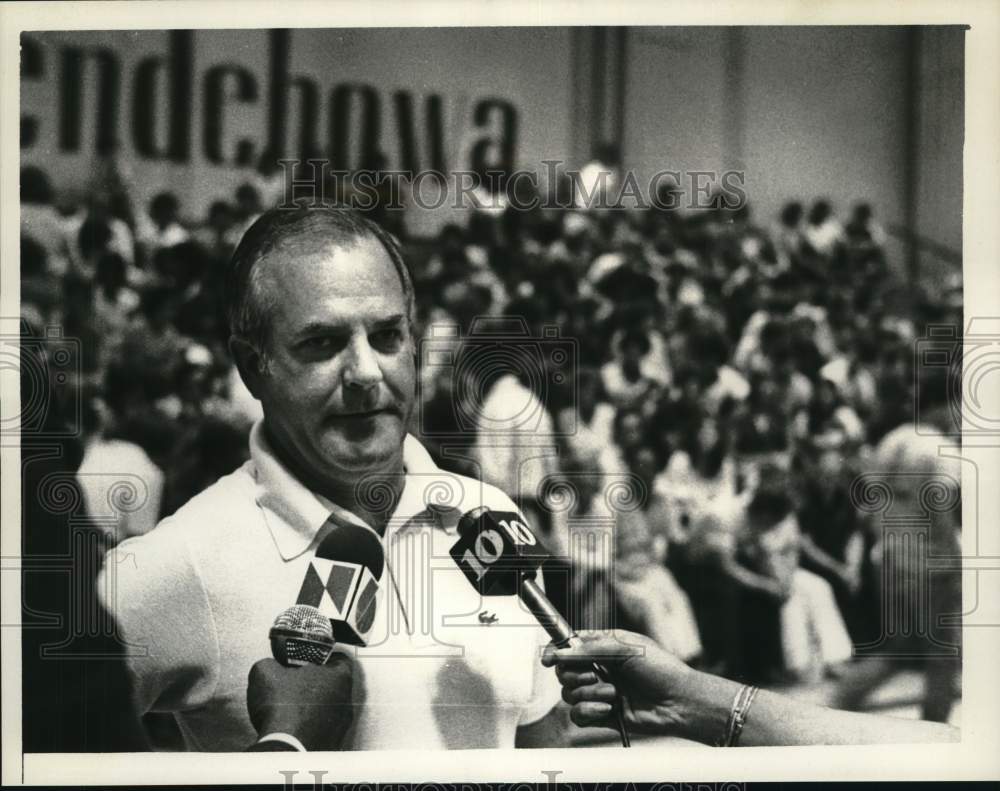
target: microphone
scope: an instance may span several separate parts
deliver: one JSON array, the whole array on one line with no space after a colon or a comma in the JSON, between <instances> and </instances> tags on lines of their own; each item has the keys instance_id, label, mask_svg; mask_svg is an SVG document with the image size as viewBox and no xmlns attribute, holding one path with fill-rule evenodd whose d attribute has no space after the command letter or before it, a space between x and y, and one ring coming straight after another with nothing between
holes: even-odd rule
<instances>
[{"instance_id":1,"label":"microphone","mask_svg":"<svg viewBox=\"0 0 1000 791\"><path fill-rule=\"evenodd\" d=\"M313 606L299 604L288 608L278 615L269 632L272 654L277 661L286 667L310 664L324 665L333 653L335 642L330 621Z\"/></svg>"},{"instance_id":2,"label":"microphone","mask_svg":"<svg viewBox=\"0 0 1000 791\"><path fill-rule=\"evenodd\" d=\"M458 523L459 539L450 550L451 556L473 586L483 595L518 595L558 648L566 647L580 640L576 632L548 599L535 580L538 570L549 555L545 548L518 513L498 511L483 507L467 512ZM619 733L624 747L630 747L630 741L623 715L621 697L615 707ZM592 669L601 681L612 683L609 671L597 662L592 662Z\"/></svg>"},{"instance_id":3,"label":"microphone","mask_svg":"<svg viewBox=\"0 0 1000 791\"><path fill-rule=\"evenodd\" d=\"M306 572L297 600L298 604L311 606L329 620L334 638L337 642L358 646L365 646L374 625L377 592L385 564L385 556L381 540L374 531L351 523L337 523L318 546Z\"/></svg>"}]
</instances>

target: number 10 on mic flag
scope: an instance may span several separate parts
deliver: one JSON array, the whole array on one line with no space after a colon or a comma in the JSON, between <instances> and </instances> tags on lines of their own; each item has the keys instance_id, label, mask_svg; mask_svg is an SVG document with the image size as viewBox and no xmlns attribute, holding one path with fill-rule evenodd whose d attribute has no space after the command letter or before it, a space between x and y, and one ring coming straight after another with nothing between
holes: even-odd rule
<instances>
[{"instance_id":1,"label":"number 10 on mic flag","mask_svg":"<svg viewBox=\"0 0 1000 791\"><path fill-rule=\"evenodd\" d=\"M361 646L365 645L374 625L378 580L367 566L313 556L307 570L296 603L313 606L330 619L336 641Z\"/></svg>"}]
</instances>

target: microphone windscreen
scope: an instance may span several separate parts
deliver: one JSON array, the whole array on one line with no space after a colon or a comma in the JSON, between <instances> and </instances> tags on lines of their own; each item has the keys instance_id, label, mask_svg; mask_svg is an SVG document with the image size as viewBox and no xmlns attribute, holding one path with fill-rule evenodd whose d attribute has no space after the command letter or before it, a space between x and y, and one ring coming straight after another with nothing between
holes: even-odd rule
<instances>
[{"instance_id":1,"label":"microphone windscreen","mask_svg":"<svg viewBox=\"0 0 1000 791\"><path fill-rule=\"evenodd\" d=\"M308 633L322 638L323 636L332 637L332 628L329 622L315 607L297 604L286 609L274 620L273 628L293 630Z\"/></svg>"},{"instance_id":2,"label":"microphone windscreen","mask_svg":"<svg viewBox=\"0 0 1000 791\"><path fill-rule=\"evenodd\" d=\"M385 563L385 554L381 538L369 528L349 523L337 523L319 544L315 553L315 557L363 566L369 570L377 581L381 578Z\"/></svg>"},{"instance_id":3,"label":"microphone windscreen","mask_svg":"<svg viewBox=\"0 0 1000 791\"><path fill-rule=\"evenodd\" d=\"M335 643L332 625L329 619L320 613L316 607L300 604L285 609L275 620L269 634L273 657L283 665L325 664L332 653Z\"/></svg>"}]
</instances>

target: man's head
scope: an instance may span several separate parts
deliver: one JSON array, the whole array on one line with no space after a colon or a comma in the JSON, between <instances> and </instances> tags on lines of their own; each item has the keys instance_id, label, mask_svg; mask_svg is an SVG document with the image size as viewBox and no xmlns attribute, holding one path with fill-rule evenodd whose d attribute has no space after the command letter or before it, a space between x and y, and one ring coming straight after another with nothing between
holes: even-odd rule
<instances>
[{"instance_id":1,"label":"man's head","mask_svg":"<svg viewBox=\"0 0 1000 791\"><path fill-rule=\"evenodd\" d=\"M415 358L412 335L413 286L395 240L375 224L345 209L271 210L260 217L245 234L233 256L226 295L231 335L230 345L246 385L262 403L268 433L282 454L300 471L331 481L351 480L362 472L384 470L398 464L415 394Z\"/></svg>"}]
</instances>

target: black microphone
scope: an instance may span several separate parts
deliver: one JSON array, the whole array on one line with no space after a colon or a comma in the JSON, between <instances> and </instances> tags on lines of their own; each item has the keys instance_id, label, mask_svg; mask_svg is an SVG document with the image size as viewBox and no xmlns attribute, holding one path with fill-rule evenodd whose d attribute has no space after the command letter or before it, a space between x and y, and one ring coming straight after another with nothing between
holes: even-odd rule
<instances>
[{"instance_id":1,"label":"black microphone","mask_svg":"<svg viewBox=\"0 0 1000 791\"><path fill-rule=\"evenodd\" d=\"M483 506L466 513L458 523L459 539L451 549L450 554L471 584L483 595L518 595L558 648L565 647L580 641L576 632L548 599L535 580L538 570L549 555L544 546L517 513L492 510ZM620 697L615 708L619 733L624 747L630 747L630 741L623 715L622 702ZM600 663L592 662L592 669L602 681L612 683L610 673Z\"/></svg>"},{"instance_id":2,"label":"black microphone","mask_svg":"<svg viewBox=\"0 0 1000 791\"><path fill-rule=\"evenodd\" d=\"M299 604L288 608L278 615L269 633L272 654L277 661L285 666L301 666L307 664L325 665L332 654L335 643L330 620L313 606Z\"/></svg>"},{"instance_id":3,"label":"black microphone","mask_svg":"<svg viewBox=\"0 0 1000 791\"><path fill-rule=\"evenodd\" d=\"M338 642L358 646L365 646L374 625L377 592L385 564L385 556L381 540L375 532L367 528L348 523L336 523L319 544L307 570L297 599L297 603L312 606L329 620L334 638Z\"/></svg>"}]
</instances>

